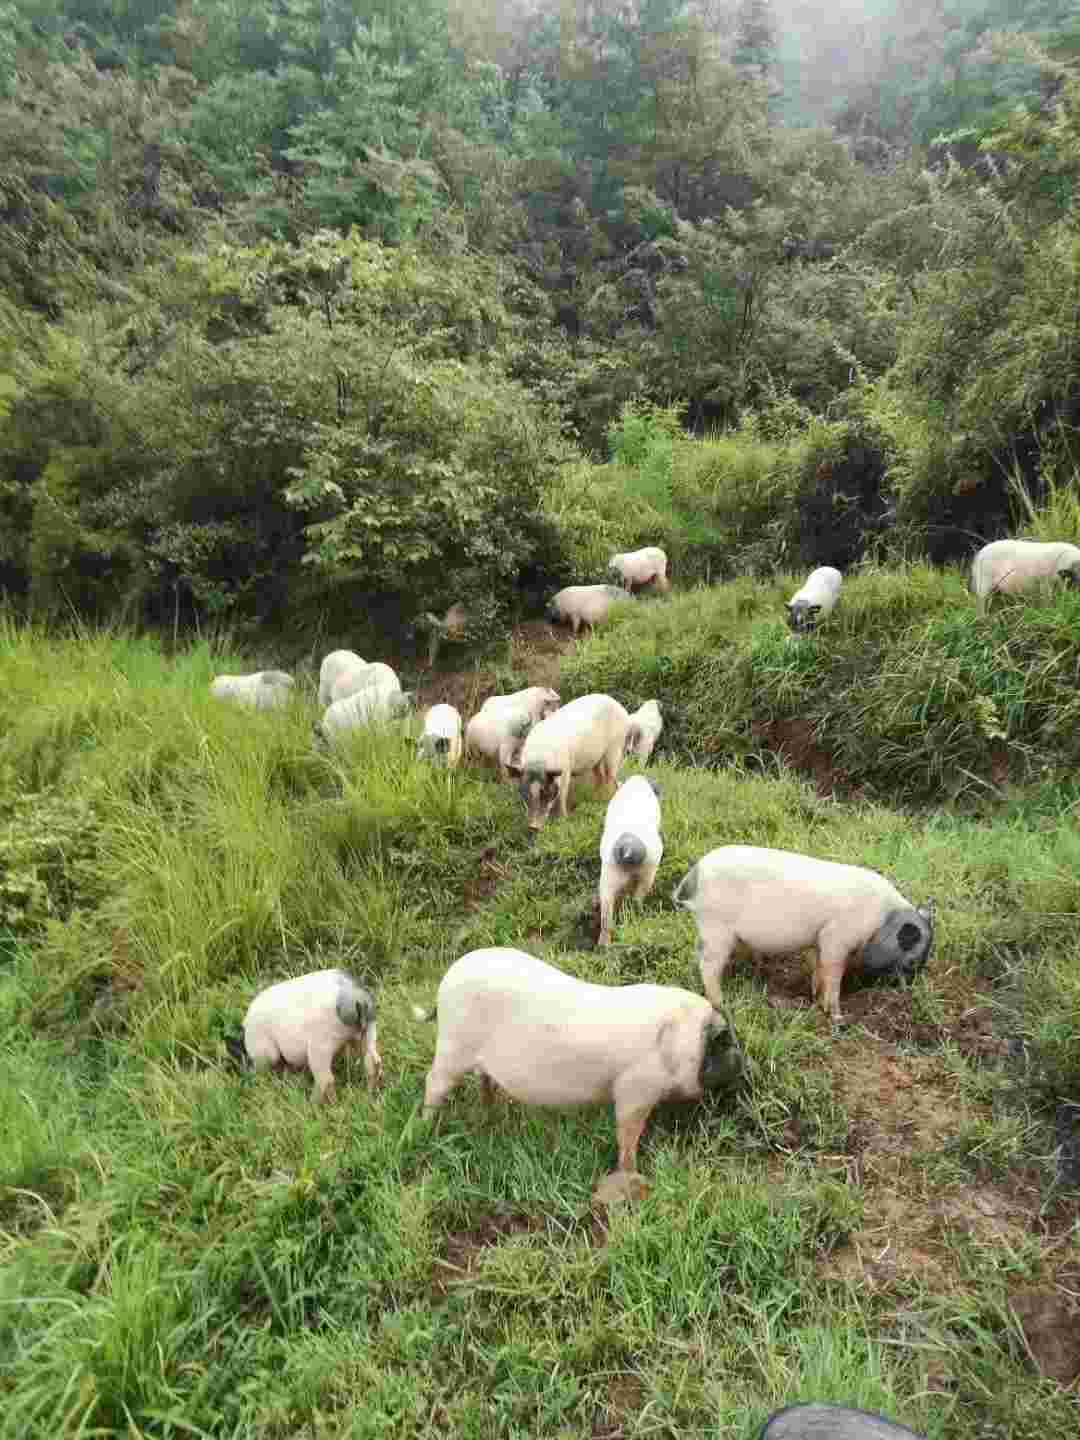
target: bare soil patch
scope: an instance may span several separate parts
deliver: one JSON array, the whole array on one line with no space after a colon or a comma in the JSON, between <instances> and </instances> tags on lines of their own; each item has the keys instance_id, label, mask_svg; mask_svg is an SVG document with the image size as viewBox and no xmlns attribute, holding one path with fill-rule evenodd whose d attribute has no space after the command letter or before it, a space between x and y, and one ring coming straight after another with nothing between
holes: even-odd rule
<instances>
[{"instance_id":1,"label":"bare soil patch","mask_svg":"<svg viewBox=\"0 0 1080 1440\"><path fill-rule=\"evenodd\" d=\"M511 874L511 867L498 858L498 846L490 845L480 853L476 874L465 884L463 895L466 910L473 911L481 907Z\"/></svg>"},{"instance_id":2,"label":"bare soil patch","mask_svg":"<svg viewBox=\"0 0 1080 1440\"><path fill-rule=\"evenodd\" d=\"M417 671L417 706L423 708L439 703L453 704L465 718L471 716L488 696L497 692L496 670L489 662L462 669L427 669L425 660L394 658L387 663L410 674ZM539 619L515 626L510 637L510 664L516 672L524 675L527 683L557 688L561 658L574 642L571 633ZM447 646L446 660L452 659L452 650Z\"/></svg>"},{"instance_id":3,"label":"bare soil patch","mask_svg":"<svg viewBox=\"0 0 1080 1440\"><path fill-rule=\"evenodd\" d=\"M592 1431L593 1440L624 1440L633 1433L633 1422L643 1406L646 1398L646 1387L639 1377L631 1373L618 1373L610 1379L606 1399L595 1420Z\"/></svg>"},{"instance_id":4,"label":"bare soil patch","mask_svg":"<svg viewBox=\"0 0 1080 1440\"><path fill-rule=\"evenodd\" d=\"M538 1233L547 1227L544 1218L506 1211L493 1213L483 1217L469 1229L451 1233L446 1236L442 1254L436 1258L437 1269L433 1284L436 1291L445 1295L454 1285L467 1280L476 1270L484 1253L489 1249L518 1234Z\"/></svg>"},{"instance_id":5,"label":"bare soil patch","mask_svg":"<svg viewBox=\"0 0 1080 1440\"><path fill-rule=\"evenodd\" d=\"M820 796L827 797L840 793L850 796L854 793L854 785L850 776L833 762L832 756L817 742L814 725L808 720L795 718L756 724L753 728L754 735L789 765L811 777Z\"/></svg>"},{"instance_id":6,"label":"bare soil patch","mask_svg":"<svg viewBox=\"0 0 1080 1440\"><path fill-rule=\"evenodd\" d=\"M438 1296L444 1296L456 1287L467 1283L482 1266L484 1257L492 1249L519 1235L539 1234L552 1230L565 1234L585 1235L592 1246L601 1246L606 1242L608 1230L603 1214L594 1209L587 1210L575 1220L557 1221L549 1217L500 1209L483 1216L467 1229L449 1233L445 1238L441 1253L435 1258L436 1269L432 1279L432 1290ZM499 1090L499 1103L513 1103Z\"/></svg>"},{"instance_id":7,"label":"bare soil patch","mask_svg":"<svg viewBox=\"0 0 1080 1440\"><path fill-rule=\"evenodd\" d=\"M1080 1354L1080 1288L1073 1293L1063 1279L1080 1266L1080 1241L1065 1210L1075 1217L1075 1205L1046 1211L1039 1174L1016 1169L1001 1181L934 1186L918 1158L946 1148L962 1120L989 1115L987 1107L965 1103L955 1080L935 1056L904 1053L887 1040L868 1046L864 1037L839 1040L834 1056L835 1084L852 1120L847 1149L847 1167L851 1180L861 1185L867 1200L863 1226L821 1264L826 1277L853 1280L874 1290L885 1290L910 1280L944 1291L962 1283L951 1250L964 1241L1000 1251L1005 1259L1035 1236L1049 1245L1059 1266L1053 1306L1041 1287L1038 1301L1023 1298L1020 1305L1029 1307L1033 1329L1045 1337L1046 1374L1065 1374Z\"/></svg>"},{"instance_id":8,"label":"bare soil patch","mask_svg":"<svg viewBox=\"0 0 1080 1440\"><path fill-rule=\"evenodd\" d=\"M1061 1283L1050 1286L1027 1287L1010 1292L1010 1305L1020 1324L1031 1360L1041 1374L1064 1386L1069 1386L1080 1380L1080 1294Z\"/></svg>"}]
</instances>

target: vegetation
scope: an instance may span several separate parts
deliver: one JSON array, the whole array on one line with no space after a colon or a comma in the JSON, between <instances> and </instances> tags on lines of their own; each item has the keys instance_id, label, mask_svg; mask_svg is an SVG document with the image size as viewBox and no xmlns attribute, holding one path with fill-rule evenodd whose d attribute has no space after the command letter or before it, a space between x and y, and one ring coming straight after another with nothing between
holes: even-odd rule
<instances>
[{"instance_id":1,"label":"vegetation","mask_svg":"<svg viewBox=\"0 0 1080 1440\"><path fill-rule=\"evenodd\" d=\"M1080 1033L1075 835L1015 806L993 828L956 814L909 818L875 805L822 799L796 777L661 764L667 848L655 895L622 915L614 948L600 955L588 936L601 800L582 790L575 812L528 848L516 793L475 772L433 773L397 734L358 737L347 753L321 756L310 745L313 694L302 691L292 712L253 716L208 701L206 678L235 659L199 646L168 662L151 641L113 632L58 638L8 625L0 638L1 759L15 806L6 828L29 883L5 912L6 964L0 969L3 1299L0 1311L4 1434L365 1435L390 1426L396 1434L593 1435L649 1421L660 1432L750 1434L768 1410L801 1397L831 1396L893 1413L934 1438L1066 1431L1076 1416L1066 1391L1034 1377L1010 1307L1070 1264L1049 1155L1054 1098L1076 1088ZM593 1218L588 1195L615 1152L609 1112L526 1112L502 1101L489 1119L467 1086L433 1135L418 1120L433 1033L410 1018L453 957L476 944L525 944L574 972L614 983L650 978L695 985L691 921L670 909L672 886L707 847L740 838L882 866L912 896L937 895L941 937L932 967L909 994L880 987L845 994L853 1030L837 1038L808 1006L808 972L738 967L727 986L732 1017L752 1062L752 1084L737 1103L659 1117L645 1148L652 1193L637 1210ZM315 1108L307 1079L232 1073L222 1043L261 983L340 962L377 987L387 1089L370 1096L358 1064L336 1107ZM971 1229L977 1200L997 1219ZM892 1269L868 1261L890 1244Z\"/></svg>"},{"instance_id":2,"label":"vegetation","mask_svg":"<svg viewBox=\"0 0 1080 1440\"><path fill-rule=\"evenodd\" d=\"M1080 1130L1076 784L1080 601L1068 591L973 611L961 568L981 542L1007 532L1079 540L1076 14L1067 0L966 0L947 6L667 0L556 6L553 0L259 0L0 0L0 1148L0 1437L493 1436L753 1435L766 1412L800 1398L832 1398L894 1414L933 1440L1033 1440L1074 1430ZM735 967L726 992L753 1074L738 1102L657 1117L644 1156L652 1191L638 1209L594 1215L588 1196L615 1154L610 1114L480 1113L467 1088L432 1134L418 1116L433 1035L410 1018L452 960L474 944L519 944L591 979L697 984L691 923L669 906L671 887L707 848L741 839L874 865L940 910L936 957L913 989L851 988L843 1033L812 1011L801 960ZM328 752L312 744L316 664L337 642L393 661L430 701L544 683L661 703L666 857L655 893L623 914L610 952L592 948L601 801L588 792L529 849L515 792L476 772L433 773L397 730ZM234 1073L223 1045L261 984L339 962L376 988L389 1084L376 1098L355 1072L335 1108L314 1108L306 1080ZM665 547L676 594L623 606L609 628L557 654L532 618L560 584L602 580L613 549ZM284 714L248 715L209 701L211 674L267 664L296 671L297 700ZM796 575L819 563L845 570L843 605L814 638L790 637L780 607ZM470 635L425 669L428 620L462 600Z\"/></svg>"}]
</instances>

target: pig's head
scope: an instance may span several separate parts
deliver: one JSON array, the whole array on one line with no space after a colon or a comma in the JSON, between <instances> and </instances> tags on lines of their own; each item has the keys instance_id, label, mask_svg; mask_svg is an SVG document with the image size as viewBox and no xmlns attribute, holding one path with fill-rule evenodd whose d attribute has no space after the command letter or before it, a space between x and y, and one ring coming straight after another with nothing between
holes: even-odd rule
<instances>
[{"instance_id":1,"label":"pig's head","mask_svg":"<svg viewBox=\"0 0 1080 1440\"><path fill-rule=\"evenodd\" d=\"M337 973L337 990L335 1007L338 1018L344 1025L359 1029L365 1029L375 1021L376 1013L375 1001L369 991L344 970Z\"/></svg>"},{"instance_id":2,"label":"pig's head","mask_svg":"<svg viewBox=\"0 0 1080 1440\"><path fill-rule=\"evenodd\" d=\"M519 791L528 811L528 827L533 837L544 825L558 797L561 772L557 770L548 770L541 767L531 767L524 772L519 764L508 767L512 775L520 778Z\"/></svg>"},{"instance_id":3,"label":"pig's head","mask_svg":"<svg viewBox=\"0 0 1080 1440\"><path fill-rule=\"evenodd\" d=\"M812 604L804 600L787 601L788 621L790 628L797 633L808 633L816 629L818 615L821 609L821 604Z\"/></svg>"},{"instance_id":4,"label":"pig's head","mask_svg":"<svg viewBox=\"0 0 1080 1440\"><path fill-rule=\"evenodd\" d=\"M1080 587L1080 561L1066 568L1059 572L1059 578L1063 580L1067 587Z\"/></svg>"},{"instance_id":5,"label":"pig's head","mask_svg":"<svg viewBox=\"0 0 1080 1440\"><path fill-rule=\"evenodd\" d=\"M873 977L911 978L926 965L932 948L935 928L935 903L932 899L926 906L899 908L888 913L878 931L864 947L862 961L864 972Z\"/></svg>"},{"instance_id":6,"label":"pig's head","mask_svg":"<svg viewBox=\"0 0 1080 1440\"><path fill-rule=\"evenodd\" d=\"M430 734L425 734L417 741L417 750L418 758L430 760L437 764L446 765L449 757L450 741L449 737Z\"/></svg>"},{"instance_id":7,"label":"pig's head","mask_svg":"<svg viewBox=\"0 0 1080 1440\"><path fill-rule=\"evenodd\" d=\"M714 1010L711 1018L706 1021L703 1028L703 1047L699 1073L699 1082L703 1093L713 1093L733 1090L740 1084L745 1073L746 1065L745 1057L738 1043L732 1026L720 1012Z\"/></svg>"}]
</instances>

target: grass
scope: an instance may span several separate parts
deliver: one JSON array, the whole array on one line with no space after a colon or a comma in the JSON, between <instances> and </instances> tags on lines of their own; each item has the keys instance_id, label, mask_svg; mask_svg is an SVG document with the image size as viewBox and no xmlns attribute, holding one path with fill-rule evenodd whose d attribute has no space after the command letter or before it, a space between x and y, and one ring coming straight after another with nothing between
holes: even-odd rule
<instances>
[{"instance_id":1,"label":"grass","mask_svg":"<svg viewBox=\"0 0 1080 1440\"><path fill-rule=\"evenodd\" d=\"M793 751L815 750L841 782L892 802L940 804L943 796L972 808L1019 785L1029 804L1040 781L1050 780L1056 800L1072 806L1080 727L1080 595L1063 589L1048 604L1002 603L984 621L976 615L962 576L920 565L898 570L865 569L848 578L839 608L815 636L793 637L782 619L782 601L799 583L784 575L765 585L746 580L684 591L668 604L646 600L575 653L564 668L564 687L571 696L598 688L630 696L634 705L658 697L664 708L667 752L698 762L739 757L762 765L783 744Z\"/></svg>"},{"instance_id":2,"label":"grass","mask_svg":"<svg viewBox=\"0 0 1080 1440\"><path fill-rule=\"evenodd\" d=\"M666 853L653 895L621 912L611 950L594 951L589 927L603 801L581 788L573 812L529 847L517 795L479 772L433 773L397 735L364 736L334 755L312 747L313 701L304 689L289 712L252 716L208 701L209 675L242 662L202 646L167 660L152 642L113 632L58 636L0 626L0 881L6 884L0 983L0 1437L314 1437L723 1436L749 1440L769 1411L804 1398L885 1410L935 1440L1034 1439L1076 1427L1075 1395L1036 1373L1013 1307L1020 1287L1056 1293L1080 1267L1076 1202L1053 1179L1053 1105L1080 1092L1077 853L1067 802L1044 776L991 815L900 811L868 799L829 799L776 765L688 768L688 756L720 757L692 704L674 712L661 763ZM705 850L740 838L884 868L911 898L938 897L940 944L915 987L844 992L852 1026L838 1037L809 1005L805 963L736 964L724 992L751 1066L751 1084L736 1101L658 1114L641 1158L653 1190L639 1208L599 1220L588 1201L616 1153L611 1111L539 1112L500 1100L489 1117L467 1083L432 1131L418 1117L435 1031L411 1019L453 959L478 944L518 944L580 975L616 984L650 978L698 989L692 922L670 906L672 887ZM778 587L741 583L631 608L627 619L569 654L566 693L587 674L634 706L651 693L721 698L740 654L764 672ZM387 1086L373 1097L355 1061L333 1107L313 1107L307 1077L238 1074L225 1064L223 1043L262 984L331 963L347 963L376 988ZM904 606L910 627L942 620L955 586L919 572L910 590L882 575L851 586L846 623L864 636ZM794 702L823 666L824 631L810 664L797 644L786 681ZM1064 611L1045 633L1061 643Z\"/></svg>"}]
</instances>

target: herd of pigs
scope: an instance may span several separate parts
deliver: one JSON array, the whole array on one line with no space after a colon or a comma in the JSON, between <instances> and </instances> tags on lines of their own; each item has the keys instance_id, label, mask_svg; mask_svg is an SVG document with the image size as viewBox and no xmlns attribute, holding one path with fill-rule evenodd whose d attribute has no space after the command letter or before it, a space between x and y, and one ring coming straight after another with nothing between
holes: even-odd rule
<instances>
[{"instance_id":1,"label":"herd of pigs","mask_svg":"<svg viewBox=\"0 0 1080 1440\"><path fill-rule=\"evenodd\" d=\"M811 993L834 1022L841 1022L841 980L855 966L868 976L913 978L929 959L934 939L934 902L912 905L885 876L866 868L769 848L731 844L712 850L696 863L673 891L674 904L695 917L703 997L682 988L649 984L607 986L578 979L523 951L505 946L473 950L452 964L439 986L435 1011L413 1008L417 1020L438 1019L436 1050L425 1088L424 1115L430 1118L467 1074L478 1074L487 1102L497 1086L524 1105L559 1106L613 1103L618 1138L618 1170L597 1189L601 1200L640 1191L636 1152L649 1115L660 1102L733 1090L744 1077L745 1058L721 1004L721 978L740 946L754 957L817 951ZM458 710L444 703L427 710L417 753L452 770L471 758L496 766L501 779L517 779L533 838L556 810L564 818L571 779L591 774L598 785L614 787L627 754L647 763L663 728L660 705L651 699L632 715L612 696L592 693L562 705L555 690L535 685L513 694L489 696L464 728ZM329 969L274 984L256 997L246 1015L243 1039L230 1045L236 1058L260 1067L308 1068L319 1100L334 1097L334 1059L350 1047L362 1055L369 1084L381 1080L374 998L345 971ZM599 945L610 945L616 906L622 897L648 895L663 855L660 787L637 773L613 791L600 838ZM320 743L330 744L356 727L392 722L414 706L391 667L339 649L323 659L319 677ZM1005 539L986 546L974 558L971 583L981 612L994 592L1014 593L1054 578L1080 584L1080 547ZM646 588L662 594L670 590L665 552L652 547L611 557L613 584L572 586L554 595L548 618L578 628L602 623L613 603ZM788 623L796 633L812 632L835 608L843 585L839 570L822 566L787 603ZM216 677L211 693L258 710L288 703L294 680L282 671L261 671L253 675Z\"/></svg>"}]
</instances>

